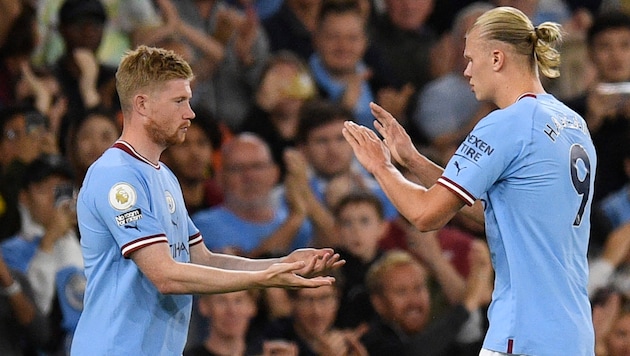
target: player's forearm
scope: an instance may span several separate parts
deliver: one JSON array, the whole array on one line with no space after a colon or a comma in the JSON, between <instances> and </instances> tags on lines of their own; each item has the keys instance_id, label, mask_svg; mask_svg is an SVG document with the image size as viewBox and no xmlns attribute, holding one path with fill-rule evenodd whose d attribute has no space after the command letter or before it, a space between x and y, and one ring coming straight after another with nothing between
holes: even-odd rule
<instances>
[{"instance_id":1,"label":"player's forearm","mask_svg":"<svg viewBox=\"0 0 630 356\"><path fill-rule=\"evenodd\" d=\"M169 253L168 245L164 243L146 246L134 252L130 256L144 274L162 294L220 293L244 289L261 287L266 278L264 271L275 262L279 262L279 259L256 260L237 256L210 252L202 243L191 246L191 259L190 263L179 262L172 259Z\"/></svg>"},{"instance_id":2,"label":"player's forearm","mask_svg":"<svg viewBox=\"0 0 630 356\"><path fill-rule=\"evenodd\" d=\"M442 227L447 223L451 216L447 217L443 215L435 213L432 204L429 202L426 188L420 185L411 182L405 179L403 175L392 164L387 164L372 172L375 178L387 196L401 214L417 228L421 231L431 231Z\"/></svg>"},{"instance_id":3,"label":"player's forearm","mask_svg":"<svg viewBox=\"0 0 630 356\"><path fill-rule=\"evenodd\" d=\"M280 259L276 258L260 259L254 259L227 254L217 253L212 253L206 249L203 251L200 247L199 251L192 250L192 262L196 264L215 267L230 270L238 270L253 271L264 270L274 263L280 262Z\"/></svg>"},{"instance_id":4,"label":"player's forearm","mask_svg":"<svg viewBox=\"0 0 630 356\"><path fill-rule=\"evenodd\" d=\"M418 155L408 162L407 163L406 168L417 177L420 183L425 187L430 187L442 176L444 169L424 156ZM468 206L464 206L460 211L462 215L483 227L485 223L485 219L481 203L477 202L472 207Z\"/></svg>"},{"instance_id":5,"label":"player's forearm","mask_svg":"<svg viewBox=\"0 0 630 356\"><path fill-rule=\"evenodd\" d=\"M173 266L165 269L162 274L155 274L151 280L159 291L164 294L204 294L223 293L255 288L260 288L264 287L264 272L260 271L237 271L185 263L179 263L175 262Z\"/></svg>"},{"instance_id":6,"label":"player's forearm","mask_svg":"<svg viewBox=\"0 0 630 356\"><path fill-rule=\"evenodd\" d=\"M421 184L426 187L430 187L440 178L443 173L444 169L427 158L422 155L417 155L412 159L406 162L406 167L412 174L416 176Z\"/></svg>"}]
</instances>

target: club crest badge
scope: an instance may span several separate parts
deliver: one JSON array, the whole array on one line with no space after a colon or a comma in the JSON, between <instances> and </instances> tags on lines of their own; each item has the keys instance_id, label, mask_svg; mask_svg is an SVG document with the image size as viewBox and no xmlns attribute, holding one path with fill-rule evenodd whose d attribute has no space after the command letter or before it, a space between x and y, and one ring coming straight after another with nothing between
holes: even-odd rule
<instances>
[{"instance_id":1,"label":"club crest badge","mask_svg":"<svg viewBox=\"0 0 630 356\"><path fill-rule=\"evenodd\" d=\"M172 215L175 211L175 201L173 197L169 191L165 191L165 195L166 201L168 208L169 211Z\"/></svg>"},{"instance_id":2,"label":"club crest badge","mask_svg":"<svg viewBox=\"0 0 630 356\"><path fill-rule=\"evenodd\" d=\"M126 210L135 205L137 199L137 195L135 190L130 184L123 182L115 184L110 190L108 197L109 202L112 207L117 210Z\"/></svg>"}]
</instances>

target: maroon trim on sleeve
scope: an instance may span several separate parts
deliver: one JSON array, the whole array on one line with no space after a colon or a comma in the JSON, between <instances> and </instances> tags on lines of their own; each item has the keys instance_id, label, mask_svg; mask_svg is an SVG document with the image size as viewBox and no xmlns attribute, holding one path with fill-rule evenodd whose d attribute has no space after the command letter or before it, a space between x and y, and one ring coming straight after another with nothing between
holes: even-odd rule
<instances>
[{"instance_id":1,"label":"maroon trim on sleeve","mask_svg":"<svg viewBox=\"0 0 630 356\"><path fill-rule=\"evenodd\" d=\"M189 246L193 246L202 242L203 242L203 237L202 237L200 232L197 233L189 237Z\"/></svg>"},{"instance_id":2,"label":"maroon trim on sleeve","mask_svg":"<svg viewBox=\"0 0 630 356\"><path fill-rule=\"evenodd\" d=\"M129 258L130 254L144 247L157 243L168 243L167 237L163 234L157 234L159 235L154 235L140 238L130 242L121 247L121 252L124 258Z\"/></svg>"},{"instance_id":3,"label":"maroon trim on sleeve","mask_svg":"<svg viewBox=\"0 0 630 356\"><path fill-rule=\"evenodd\" d=\"M447 189L452 192L463 200L468 206L472 206L475 202L476 198L460 185L446 177L443 176L438 179L436 183L439 184Z\"/></svg>"}]
</instances>

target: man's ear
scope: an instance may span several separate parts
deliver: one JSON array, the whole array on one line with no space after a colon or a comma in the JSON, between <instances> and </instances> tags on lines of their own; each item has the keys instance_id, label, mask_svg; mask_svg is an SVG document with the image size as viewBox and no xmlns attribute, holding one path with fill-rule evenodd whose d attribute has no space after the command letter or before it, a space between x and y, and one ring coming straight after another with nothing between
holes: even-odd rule
<instances>
[{"instance_id":1,"label":"man's ear","mask_svg":"<svg viewBox=\"0 0 630 356\"><path fill-rule=\"evenodd\" d=\"M494 71L498 71L503 67L505 59L505 54L502 50L495 49L492 53L492 67Z\"/></svg>"},{"instance_id":2,"label":"man's ear","mask_svg":"<svg viewBox=\"0 0 630 356\"><path fill-rule=\"evenodd\" d=\"M143 94L139 94L134 96L133 101L132 99L133 110L139 113L143 116L148 116L147 114L149 109L149 105L148 96Z\"/></svg>"}]
</instances>

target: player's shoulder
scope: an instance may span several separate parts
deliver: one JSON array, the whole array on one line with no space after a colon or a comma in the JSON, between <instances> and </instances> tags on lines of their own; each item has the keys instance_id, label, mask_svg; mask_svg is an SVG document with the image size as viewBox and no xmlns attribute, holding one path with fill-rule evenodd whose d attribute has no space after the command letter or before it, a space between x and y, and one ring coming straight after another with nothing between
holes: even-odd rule
<instances>
[{"instance_id":1,"label":"player's shoulder","mask_svg":"<svg viewBox=\"0 0 630 356\"><path fill-rule=\"evenodd\" d=\"M136 175L140 174L144 167L148 165L148 164L136 158L123 150L116 147L112 147L105 151L94 163L90 168L91 169L98 173L101 178L105 178L110 177L114 178L123 175L131 174Z\"/></svg>"},{"instance_id":2,"label":"player's shoulder","mask_svg":"<svg viewBox=\"0 0 630 356\"><path fill-rule=\"evenodd\" d=\"M475 127L476 134L489 135L497 134L502 135L508 134L513 131L524 122L523 117L524 117L524 113L515 108L515 104L502 109L497 109L491 112L479 121Z\"/></svg>"},{"instance_id":3,"label":"player's shoulder","mask_svg":"<svg viewBox=\"0 0 630 356\"><path fill-rule=\"evenodd\" d=\"M525 129L534 126L534 122L539 118L546 117L562 112L568 112L571 110L550 94L529 94L520 98L514 103L504 108L495 110L486 116L482 122L487 125L508 125L511 129L516 129L520 127Z\"/></svg>"},{"instance_id":4,"label":"player's shoulder","mask_svg":"<svg viewBox=\"0 0 630 356\"><path fill-rule=\"evenodd\" d=\"M84 181L82 190L86 192L93 192L99 196L98 192L107 191L118 185L122 185L139 188L140 186L145 185L145 176L142 171L142 166L144 163L133 159L129 159L128 155L120 150L115 148L110 148L98 159L89 168Z\"/></svg>"}]
</instances>

